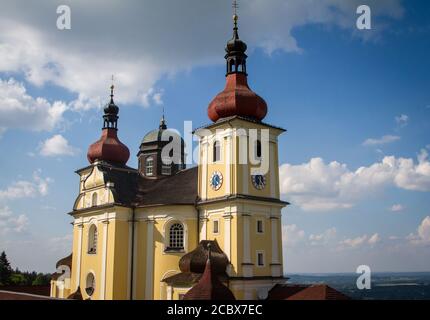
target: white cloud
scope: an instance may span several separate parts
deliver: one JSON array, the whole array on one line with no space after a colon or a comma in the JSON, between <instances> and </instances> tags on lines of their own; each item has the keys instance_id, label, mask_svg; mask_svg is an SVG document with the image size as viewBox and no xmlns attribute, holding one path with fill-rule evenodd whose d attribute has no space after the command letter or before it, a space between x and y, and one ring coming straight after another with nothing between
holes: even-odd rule
<instances>
[{"instance_id":1,"label":"white cloud","mask_svg":"<svg viewBox=\"0 0 430 320\"><path fill-rule=\"evenodd\" d=\"M417 162L409 158L397 158L393 156L385 156L382 161L366 167L361 167L354 171L349 170L347 165L334 161L326 164L322 158L313 158L307 163L296 165L286 164L280 165L280 181L281 193L287 197L292 203L307 211L324 211L351 208L361 199L372 196L377 192L383 191L385 187L392 186L407 190L422 191L430 191L430 164L427 151L422 149Z\"/></svg>"},{"instance_id":2,"label":"white cloud","mask_svg":"<svg viewBox=\"0 0 430 320\"><path fill-rule=\"evenodd\" d=\"M288 247L292 247L303 241L305 238L305 233L304 231L299 229L296 224L291 224L293 225L282 225L282 235L283 243Z\"/></svg>"},{"instance_id":3,"label":"white cloud","mask_svg":"<svg viewBox=\"0 0 430 320\"><path fill-rule=\"evenodd\" d=\"M355 238L349 238L344 240L340 242L340 244L348 247L352 247L354 248L362 245L366 243L368 239L368 236L366 235L362 235L364 236L359 236Z\"/></svg>"},{"instance_id":4,"label":"white cloud","mask_svg":"<svg viewBox=\"0 0 430 320\"><path fill-rule=\"evenodd\" d=\"M77 148L70 146L68 141L61 135L57 134L50 138L49 138L42 143L40 147L40 155L48 157L57 156L61 156L63 155L68 156L72 156L79 152Z\"/></svg>"},{"instance_id":5,"label":"white cloud","mask_svg":"<svg viewBox=\"0 0 430 320\"><path fill-rule=\"evenodd\" d=\"M401 116L397 116L396 115L395 120L399 127L404 127L408 125L409 120L409 116L404 114L399 115Z\"/></svg>"},{"instance_id":6,"label":"white cloud","mask_svg":"<svg viewBox=\"0 0 430 320\"><path fill-rule=\"evenodd\" d=\"M403 205L399 204L395 204L391 206L390 211L395 212L399 212L404 210L406 208Z\"/></svg>"},{"instance_id":7,"label":"white cloud","mask_svg":"<svg viewBox=\"0 0 430 320\"><path fill-rule=\"evenodd\" d=\"M377 243L381 240L378 233L373 234L369 239L368 242L370 245L373 245Z\"/></svg>"},{"instance_id":8,"label":"white cloud","mask_svg":"<svg viewBox=\"0 0 430 320\"><path fill-rule=\"evenodd\" d=\"M23 74L26 80L38 86L50 83L65 88L79 96L73 107L79 109L86 109L96 106L107 98L109 80L114 73L116 80L116 95L121 103L145 103L144 97L161 77L172 75L179 71L186 71L193 67L223 62L221 50L232 33L231 10L231 1L207 1L193 0L171 1L135 1L131 4L110 0L72 1L72 30L60 31L55 28L55 4L51 1L36 3L18 0L11 2L3 1L0 16L0 72L17 73ZM241 5L240 33L252 49L258 47L262 48L269 54L276 50L301 52L292 32L294 28L310 24L323 24L349 30L358 37L377 34L382 28L376 27L365 33L356 31L356 9L361 1L323 0L319 1L251 0ZM378 17L402 18L403 10L400 0L382 0L371 3L374 25L378 25ZM154 102L159 101L160 96L154 96Z\"/></svg>"},{"instance_id":9,"label":"white cloud","mask_svg":"<svg viewBox=\"0 0 430 320\"><path fill-rule=\"evenodd\" d=\"M422 221L420 225L418 226L416 234L412 233L406 238L413 244L430 244L430 216L426 216Z\"/></svg>"},{"instance_id":10,"label":"white cloud","mask_svg":"<svg viewBox=\"0 0 430 320\"><path fill-rule=\"evenodd\" d=\"M311 245L327 244L328 242L336 237L337 232L336 228L333 227L329 229L320 234L315 235L313 234L310 235L309 238Z\"/></svg>"},{"instance_id":11,"label":"white cloud","mask_svg":"<svg viewBox=\"0 0 430 320\"><path fill-rule=\"evenodd\" d=\"M52 103L43 98L34 98L27 94L26 89L23 84L12 79L6 80L0 79L0 127L2 132L9 128L16 128L37 131L50 131L59 125L63 120L63 115L67 108L66 104L60 101L56 101ZM2 56L0 52L0 61ZM1 48L1 40L0 45Z\"/></svg>"},{"instance_id":12,"label":"white cloud","mask_svg":"<svg viewBox=\"0 0 430 320\"><path fill-rule=\"evenodd\" d=\"M19 233L23 231L27 228L28 222L28 220L27 216L22 214L18 216L15 216L8 206L4 206L6 207L0 207L0 235L4 235L7 233L11 232L15 232Z\"/></svg>"},{"instance_id":13,"label":"white cloud","mask_svg":"<svg viewBox=\"0 0 430 320\"><path fill-rule=\"evenodd\" d=\"M144 107L148 107L152 105L161 105L163 104L162 97L163 92L159 90L158 91L153 88L151 88L141 96L141 103Z\"/></svg>"},{"instance_id":14,"label":"white cloud","mask_svg":"<svg viewBox=\"0 0 430 320\"><path fill-rule=\"evenodd\" d=\"M363 144L365 146L373 146L386 144L394 142L399 140L400 138L399 136L389 135L384 135L383 137L379 138L370 138L364 141Z\"/></svg>"},{"instance_id":15,"label":"white cloud","mask_svg":"<svg viewBox=\"0 0 430 320\"><path fill-rule=\"evenodd\" d=\"M40 170L33 172L33 181L20 180L13 183L8 187L6 189L0 190L0 200L11 200L23 198L35 197L39 195L44 196L48 194L48 185L53 181L49 178L43 178L40 176L41 172Z\"/></svg>"}]
</instances>

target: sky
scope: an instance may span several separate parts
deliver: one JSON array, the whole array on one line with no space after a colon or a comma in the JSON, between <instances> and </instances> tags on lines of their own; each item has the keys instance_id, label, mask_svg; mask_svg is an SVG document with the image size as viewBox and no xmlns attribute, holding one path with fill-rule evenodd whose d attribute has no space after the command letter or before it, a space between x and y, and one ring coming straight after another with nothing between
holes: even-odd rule
<instances>
[{"instance_id":1,"label":"sky","mask_svg":"<svg viewBox=\"0 0 430 320\"><path fill-rule=\"evenodd\" d=\"M363 1L326 0L239 0L239 35L248 45L248 78L251 88L267 101L268 113L265 122L288 129L279 139L280 182L282 198L292 204L282 211L284 271L290 273L355 272L358 265L368 265L372 271L430 271L430 63L428 57L430 50L430 4L417 0L406 1L392 0L365 1L371 10L372 30L360 30L356 28L357 8ZM223 89L225 80L224 45L232 35L231 2L202 0L86 1L0 1L0 180L0 250L6 251L13 266L25 270L54 272L56 261L70 253L72 237L72 218L68 215L78 194L79 179L74 171L87 165L86 153L89 145L100 137L102 107L108 100L112 73L115 77L115 101L120 108L119 137L131 150L130 166L137 167L136 156L141 139L147 132L157 127L164 107L168 125L184 134L184 121L192 121L194 128L210 123L206 109L213 97ZM71 30L57 29L58 5L69 5L71 12Z\"/></svg>"}]
</instances>

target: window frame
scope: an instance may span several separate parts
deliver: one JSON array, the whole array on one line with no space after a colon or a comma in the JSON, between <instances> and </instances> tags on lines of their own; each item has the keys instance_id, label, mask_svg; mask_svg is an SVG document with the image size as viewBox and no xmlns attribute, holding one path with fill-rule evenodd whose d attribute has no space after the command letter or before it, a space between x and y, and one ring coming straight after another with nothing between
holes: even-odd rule
<instances>
[{"instance_id":1,"label":"window frame","mask_svg":"<svg viewBox=\"0 0 430 320\"><path fill-rule=\"evenodd\" d=\"M219 235L220 233L220 220L218 219L214 219L212 225L212 233L215 235ZM215 222L217 225L217 229L215 232Z\"/></svg>"},{"instance_id":2,"label":"window frame","mask_svg":"<svg viewBox=\"0 0 430 320\"><path fill-rule=\"evenodd\" d=\"M259 234L264 234L265 231L264 220L259 218L260 219L256 219L256 233ZM259 222L261 222L261 231L259 231Z\"/></svg>"},{"instance_id":3,"label":"window frame","mask_svg":"<svg viewBox=\"0 0 430 320\"><path fill-rule=\"evenodd\" d=\"M145 176L154 176L154 155L153 157L152 155L145 158ZM151 169L149 173L148 169Z\"/></svg>"},{"instance_id":4,"label":"window frame","mask_svg":"<svg viewBox=\"0 0 430 320\"><path fill-rule=\"evenodd\" d=\"M213 143L212 151L213 155L212 159L214 164L215 163L220 162L222 158L221 145L222 147L221 140L219 139L215 139Z\"/></svg>"},{"instance_id":5,"label":"window frame","mask_svg":"<svg viewBox=\"0 0 430 320\"><path fill-rule=\"evenodd\" d=\"M90 225L88 232L88 241L87 254L97 254L98 234L98 229L95 223L94 223Z\"/></svg>"},{"instance_id":6,"label":"window frame","mask_svg":"<svg viewBox=\"0 0 430 320\"><path fill-rule=\"evenodd\" d=\"M265 257L265 252L262 250L257 250L256 253L256 266L260 268L264 268L266 266ZM261 256L262 258L262 264L260 264L260 262L259 257Z\"/></svg>"},{"instance_id":7,"label":"window frame","mask_svg":"<svg viewBox=\"0 0 430 320\"><path fill-rule=\"evenodd\" d=\"M165 248L165 252L181 252L185 251L185 237L186 231L185 227L183 223L179 221L173 221L173 222L169 224L167 231L168 233L167 242ZM177 236L172 233L172 228L175 226L181 226L182 230L178 230L179 234L181 234L182 238L172 239L172 235ZM183 245L182 246L178 245L172 245L172 241L180 242L178 243Z\"/></svg>"}]
</instances>

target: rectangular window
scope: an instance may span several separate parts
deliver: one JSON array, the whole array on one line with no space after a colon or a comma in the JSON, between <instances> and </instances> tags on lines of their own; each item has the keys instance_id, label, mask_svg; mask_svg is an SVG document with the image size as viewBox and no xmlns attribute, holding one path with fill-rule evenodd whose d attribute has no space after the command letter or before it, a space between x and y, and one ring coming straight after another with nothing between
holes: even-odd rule
<instances>
[{"instance_id":1,"label":"rectangular window","mask_svg":"<svg viewBox=\"0 0 430 320\"><path fill-rule=\"evenodd\" d=\"M219 232L219 222L218 220L214 220L213 223L213 232L214 234L218 234Z\"/></svg>"},{"instance_id":2,"label":"rectangular window","mask_svg":"<svg viewBox=\"0 0 430 320\"><path fill-rule=\"evenodd\" d=\"M264 266L264 254L262 252L258 252L257 255L257 265L260 266Z\"/></svg>"},{"instance_id":3,"label":"rectangular window","mask_svg":"<svg viewBox=\"0 0 430 320\"><path fill-rule=\"evenodd\" d=\"M263 225L263 220L257 220L257 233L262 233L264 232Z\"/></svg>"}]
</instances>

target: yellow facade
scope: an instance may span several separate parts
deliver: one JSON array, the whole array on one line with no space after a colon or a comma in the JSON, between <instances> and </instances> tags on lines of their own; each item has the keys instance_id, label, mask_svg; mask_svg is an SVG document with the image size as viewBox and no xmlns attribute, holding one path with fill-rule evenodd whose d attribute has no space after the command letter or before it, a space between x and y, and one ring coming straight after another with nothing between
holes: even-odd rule
<instances>
[{"instance_id":1,"label":"yellow facade","mask_svg":"<svg viewBox=\"0 0 430 320\"><path fill-rule=\"evenodd\" d=\"M136 208L115 205L111 186L96 163L80 171L80 193L76 200L73 228L73 263L68 288L57 291L58 280L52 284L51 296L64 297L80 288L84 299L178 299L189 290L188 286L169 287L162 280L179 272L178 263L181 257L195 248L200 240L216 240L231 261L227 271L230 277L228 285L238 299L254 299L263 298L274 284L282 281L282 247L281 210L285 203L279 201L279 190L277 137L283 130L239 119L234 119L226 123L210 126L204 135L200 135L200 160L198 170L198 193L201 200L197 205L164 205ZM268 163L264 187L257 190L252 181L252 168L258 168L258 164L241 164L239 158L243 144L250 145L248 134L251 129L267 129L270 145L262 155ZM169 227L177 221L184 226L184 249L179 252L166 252ZM210 179L213 172L221 173L223 177L222 185L217 189L213 188ZM213 163L213 144L216 140L220 142L221 158ZM94 238L94 227L97 231L95 252L91 252ZM93 288L93 292L86 292L88 287Z\"/></svg>"}]
</instances>

